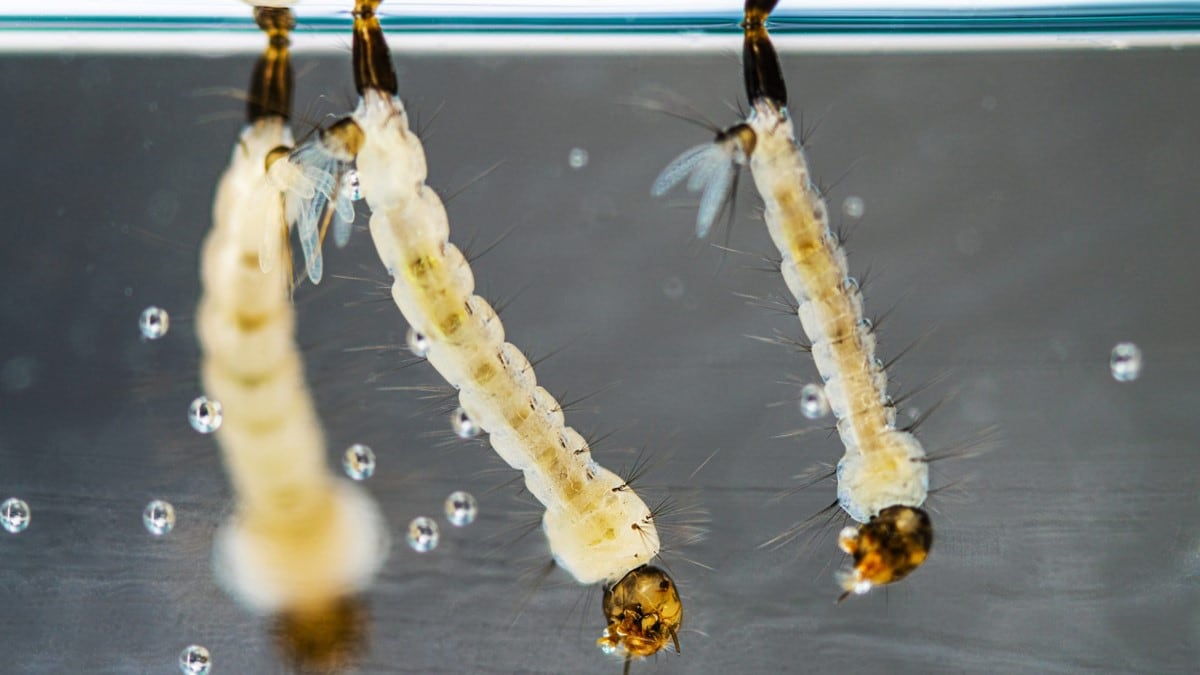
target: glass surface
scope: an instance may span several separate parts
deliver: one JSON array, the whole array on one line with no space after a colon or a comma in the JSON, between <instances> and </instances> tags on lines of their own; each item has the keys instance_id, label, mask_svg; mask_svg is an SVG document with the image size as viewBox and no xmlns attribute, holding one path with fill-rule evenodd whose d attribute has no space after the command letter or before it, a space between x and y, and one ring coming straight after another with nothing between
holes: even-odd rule
<instances>
[{"instance_id":1,"label":"glass surface","mask_svg":"<svg viewBox=\"0 0 1200 675\"><path fill-rule=\"evenodd\" d=\"M879 328L885 361L916 343L891 369L892 393L917 392L902 408L938 409L918 433L930 451L954 451L996 429L987 453L933 464L935 543L929 562L900 585L834 605L837 518L776 552L757 546L835 500L828 480L773 502L805 469L840 458L842 446L824 431L781 439L781 434L830 424L799 414L799 387L818 379L810 356L745 337L800 334L795 316L762 308L786 294L749 182L743 179L732 231L694 240L695 200L650 198L649 187L663 165L711 132L647 108L732 124L742 84L735 18L723 12L721 33L698 49L673 34L671 46L563 53L407 48L397 55L402 95L425 142L432 186L447 198L453 242L482 255L473 263L479 292L503 308L508 337L537 359L538 381L566 401L596 392L567 413L569 424L599 437L595 458L615 470L650 461L639 490L709 514L708 539L679 549L665 532L665 558L684 593L683 651L635 664L633 673L828 672L1188 672L1200 659L1200 422L1197 292L1200 52L1193 48L1112 49L1054 33L1042 48L861 51L792 45L781 55L795 113L810 134L809 162L830 190L830 211L849 231L848 258ZM194 318L199 243L209 227L213 193L242 123L240 100L260 39L231 2L229 25L246 36L236 47L81 54L68 42L0 57L6 216L0 260L0 498L21 497L36 515L24 532L0 536L0 673L172 672L188 644L210 649L214 674L291 672L275 647L275 623L246 612L214 584L209 557L214 530L233 508L214 438L194 433L183 414L199 392ZM446 410L408 388L442 384L428 364L408 366L407 327L387 296L385 273L361 228L345 250L328 250L324 282L297 288L298 332L334 472L349 444L369 444L380 460L365 487L380 503L394 538L391 558L368 598L367 641L350 672L619 673L621 662L599 653L600 593L552 570L535 506L491 450L453 435ZM297 37L297 126L304 131L353 105L348 49L306 51ZM475 494L479 517L470 528L443 527L437 549L420 555L403 544L412 518L438 515L453 490ZM161 539L147 536L139 514L153 497L173 503L179 523ZM1115 382L1108 363L1113 344L1129 341L1143 354L1139 379ZM159 341L141 340L138 316L150 304L169 311L172 330ZM1190 5L1159 2L1162 16L1189 16Z\"/></svg>"}]
</instances>

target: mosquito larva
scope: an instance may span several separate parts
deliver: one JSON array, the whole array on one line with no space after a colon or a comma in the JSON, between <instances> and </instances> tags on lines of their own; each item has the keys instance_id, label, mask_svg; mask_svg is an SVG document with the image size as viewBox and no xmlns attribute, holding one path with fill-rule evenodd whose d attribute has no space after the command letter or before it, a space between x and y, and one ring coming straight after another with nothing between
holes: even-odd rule
<instances>
[{"instance_id":1,"label":"mosquito larva","mask_svg":"<svg viewBox=\"0 0 1200 675\"><path fill-rule=\"evenodd\" d=\"M688 189L702 194L696 225L699 237L706 234L730 196L740 166L748 166L764 205L764 221L782 257L780 268L787 286L798 303L798 314L824 385L824 392L846 452L837 465L838 503L861 526L845 528L839 535L839 546L854 558L851 568L838 573L844 596L902 579L923 563L933 542L929 517L921 508L928 493L928 468L923 447L912 434L895 428L895 413L887 394L887 376L875 355L875 338L871 324L863 315L861 290L848 274L846 254L829 229L827 207L813 183L787 107L787 93L780 65L766 28L766 21L778 0L746 0L744 18L744 80L751 111L746 120L718 133L715 142L691 148L672 161L654 182L652 193L659 196L686 179Z\"/></svg>"},{"instance_id":2,"label":"mosquito larva","mask_svg":"<svg viewBox=\"0 0 1200 675\"><path fill-rule=\"evenodd\" d=\"M304 377L303 359L294 341L295 312L290 301L290 271L281 252L288 248L283 195L287 191L307 192L311 187L286 159L293 143L289 123L292 78L288 41L294 21L290 8L257 6L254 18L269 40L267 48L256 64L248 98L248 121L235 144L230 163L220 181L215 200L212 227L203 244L200 262L203 290L197 311L197 331L203 354L201 372L205 393L223 404L223 423L214 431L237 499L234 517L220 528L214 541L214 563L219 582L252 610L306 615L334 613L342 599L365 588L382 564L388 549L384 522L371 498L347 481L339 480L326 468L324 437Z\"/></svg>"},{"instance_id":3,"label":"mosquito larva","mask_svg":"<svg viewBox=\"0 0 1200 675\"><path fill-rule=\"evenodd\" d=\"M544 505L543 527L556 562L582 584L603 583L608 627L598 642L607 651L645 657L676 641L683 612L675 584L666 573L650 564L661 548L652 510L616 474L594 462L585 439L564 422L560 404L537 383L528 359L504 337L504 327L492 307L474 292L473 274L461 251L448 241L449 225L440 197L426 184L426 160L421 142L409 127L407 115L399 98L395 72L376 12L380 0L357 0L354 13L353 57L356 88L361 96L357 109L322 132L316 140L293 153L292 161L303 174L324 173L320 184L333 183L355 163L360 193L372 212L369 230L381 261L394 278L392 297L412 328L408 341L413 353L425 357L458 392L461 408L452 419L456 433L469 438L478 429L489 434L491 446L509 465L524 472L526 488ZM288 209L311 222L330 212L328 204L344 197L319 193Z\"/></svg>"}]
</instances>

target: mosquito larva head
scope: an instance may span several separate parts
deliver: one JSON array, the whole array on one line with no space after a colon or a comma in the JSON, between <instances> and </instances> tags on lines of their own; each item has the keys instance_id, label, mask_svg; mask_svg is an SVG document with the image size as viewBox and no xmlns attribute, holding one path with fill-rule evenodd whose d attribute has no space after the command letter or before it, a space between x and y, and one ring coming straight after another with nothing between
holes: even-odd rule
<instances>
[{"instance_id":1,"label":"mosquito larva head","mask_svg":"<svg viewBox=\"0 0 1200 675\"><path fill-rule=\"evenodd\" d=\"M606 589L604 594L603 609L608 625L598 643L605 653L623 653L630 657L646 657L654 654L670 644L679 652L678 633L682 620L682 605L676 585L669 575L661 569L650 565L644 565L627 573L622 579Z\"/></svg>"},{"instance_id":2,"label":"mosquito larva head","mask_svg":"<svg viewBox=\"0 0 1200 675\"><path fill-rule=\"evenodd\" d=\"M730 154L735 162L742 165L746 163L753 152L756 144L756 136L749 124L742 123L719 132L715 140L716 144L727 144L731 146Z\"/></svg>"},{"instance_id":3,"label":"mosquito larva head","mask_svg":"<svg viewBox=\"0 0 1200 675\"><path fill-rule=\"evenodd\" d=\"M326 150L338 161L347 162L352 162L364 143L364 135L360 126L351 117L345 117L321 132L321 140Z\"/></svg>"},{"instance_id":4,"label":"mosquito larva head","mask_svg":"<svg viewBox=\"0 0 1200 675\"><path fill-rule=\"evenodd\" d=\"M276 615L272 632L276 644L290 662L305 672L342 672L360 660L366 649L369 616L365 605L360 598L345 597L311 607L288 609Z\"/></svg>"},{"instance_id":5,"label":"mosquito larva head","mask_svg":"<svg viewBox=\"0 0 1200 675\"><path fill-rule=\"evenodd\" d=\"M846 527L839 534L839 548L854 557L852 567L839 572L839 580L844 592L839 601L851 594L864 594L873 587L900 581L926 561L933 542L933 528L928 514L923 509L907 506L890 506L864 524Z\"/></svg>"}]
</instances>

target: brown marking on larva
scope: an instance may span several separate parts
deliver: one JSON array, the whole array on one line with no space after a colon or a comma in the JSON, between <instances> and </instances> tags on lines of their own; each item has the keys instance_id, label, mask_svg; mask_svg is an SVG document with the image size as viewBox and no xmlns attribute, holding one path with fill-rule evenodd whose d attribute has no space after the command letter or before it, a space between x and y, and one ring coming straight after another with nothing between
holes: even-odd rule
<instances>
[{"instance_id":1,"label":"brown marking on larva","mask_svg":"<svg viewBox=\"0 0 1200 675\"><path fill-rule=\"evenodd\" d=\"M352 118L346 117L339 120L329 127L321 132L321 139L327 151L340 161L347 162L354 160L365 141L365 136L361 128Z\"/></svg>"},{"instance_id":2,"label":"brown marking on larva","mask_svg":"<svg viewBox=\"0 0 1200 675\"><path fill-rule=\"evenodd\" d=\"M840 537L839 545L847 553L853 556L853 582L869 582L871 586L883 585L903 579L921 565L927 558L933 542L933 528L928 514L920 508L905 506L892 506L882 510L868 522L860 526L853 536Z\"/></svg>"},{"instance_id":3,"label":"brown marking on larva","mask_svg":"<svg viewBox=\"0 0 1200 675\"><path fill-rule=\"evenodd\" d=\"M280 159L288 157L291 152L291 148L280 145L270 150L266 155L264 163L264 170L269 170L274 163Z\"/></svg>"},{"instance_id":4,"label":"brown marking on larva","mask_svg":"<svg viewBox=\"0 0 1200 675\"><path fill-rule=\"evenodd\" d=\"M629 656L645 657L655 654L671 642L679 653L678 633L682 622L682 605L676 585L666 572L654 566L644 565L629 572L619 581L605 590L602 607L608 625L598 643L605 651L622 650Z\"/></svg>"},{"instance_id":5,"label":"brown marking on larva","mask_svg":"<svg viewBox=\"0 0 1200 675\"><path fill-rule=\"evenodd\" d=\"M752 154L756 145L757 139L756 135L752 128L747 123L742 123L724 130L717 134L715 142L720 143L725 142L732 138L740 147L747 158Z\"/></svg>"}]
</instances>

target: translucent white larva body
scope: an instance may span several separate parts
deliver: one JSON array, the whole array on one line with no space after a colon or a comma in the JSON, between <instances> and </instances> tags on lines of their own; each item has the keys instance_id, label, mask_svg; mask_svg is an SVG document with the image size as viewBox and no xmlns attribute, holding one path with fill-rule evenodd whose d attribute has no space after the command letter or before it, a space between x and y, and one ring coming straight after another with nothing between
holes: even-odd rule
<instances>
[{"instance_id":1,"label":"translucent white larva body","mask_svg":"<svg viewBox=\"0 0 1200 675\"><path fill-rule=\"evenodd\" d=\"M238 500L235 517L218 531L214 547L214 561L219 581L241 601L254 610L268 612L312 606L361 590L380 568L388 549L385 524L374 503L358 488L336 478L326 467L324 436L303 376L303 361L293 339L295 316L290 299L287 265L275 264L268 274L259 265L259 250L265 238L286 238L282 194L300 178L288 161L276 161L267 169L267 158L275 148L291 145L292 139L283 117L269 115L244 128L216 194L212 228L203 245L201 259L203 293L197 312L197 331L203 353L201 372L205 394L223 404L225 421L215 434Z\"/></svg>"},{"instance_id":2,"label":"translucent white larva body","mask_svg":"<svg viewBox=\"0 0 1200 675\"><path fill-rule=\"evenodd\" d=\"M400 99L368 88L352 118L363 136L356 158L361 194L371 208L370 231L380 259L394 277L392 296L411 326L428 340L427 359L459 393L460 403L471 419L490 435L491 446L511 467L523 471L527 488L545 507L543 526L556 561L581 583L612 582L650 561L659 553L659 539L650 509L623 480L594 461L583 437L566 424L558 401L537 383L532 367L518 348L504 340L504 329L493 308L474 292L474 277L459 248L448 242L449 227L442 201L425 183L426 169L423 147L409 128Z\"/></svg>"},{"instance_id":3,"label":"translucent white larva body","mask_svg":"<svg viewBox=\"0 0 1200 675\"><path fill-rule=\"evenodd\" d=\"M771 238L782 256L781 271L786 284L799 305L798 314L804 331L811 344L814 361L825 384L825 394L838 421L837 428L846 451L837 468L839 505L856 521L866 522L885 508L896 505L918 507L925 501L928 489L928 468L923 447L911 433L895 429L895 410L887 396L887 376L875 355L875 337L863 316L861 291L849 277L845 252L829 229L826 205L810 179L807 165L786 110L765 99L757 100L747 123L754 133L755 145L748 162L754 182L764 204L764 216Z\"/></svg>"}]
</instances>

